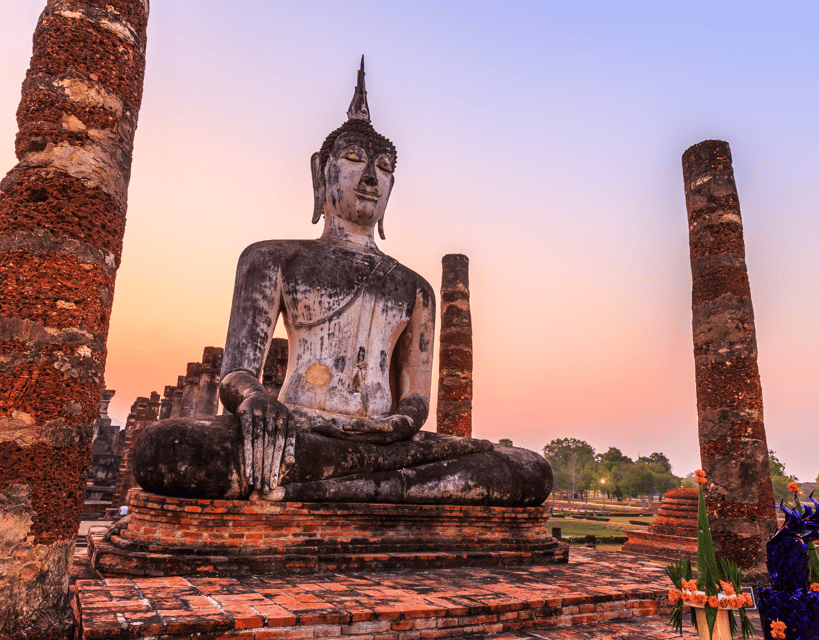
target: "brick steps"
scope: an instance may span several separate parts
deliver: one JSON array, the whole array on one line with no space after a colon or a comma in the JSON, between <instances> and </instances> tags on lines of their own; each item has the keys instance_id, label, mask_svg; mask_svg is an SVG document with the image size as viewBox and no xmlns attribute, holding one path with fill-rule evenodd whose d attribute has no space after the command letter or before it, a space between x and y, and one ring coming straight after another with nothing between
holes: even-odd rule
<instances>
[{"instance_id":1,"label":"brick steps","mask_svg":"<svg viewBox=\"0 0 819 640\"><path fill-rule=\"evenodd\" d=\"M402 569L426 570L440 568L479 567L543 564L568 562L568 544L555 541L546 551L532 552L499 551L493 552L468 551L456 552L379 552L371 550L358 553L313 555L289 553L245 555L224 555L213 549L174 549L169 552L142 551L126 547L127 543L115 536L111 538L114 543L103 541L104 528L93 528L88 538L89 556L98 575L109 577L121 575L135 576L200 575L233 575L265 573L302 575L340 571L388 571Z\"/></svg>"}]
</instances>

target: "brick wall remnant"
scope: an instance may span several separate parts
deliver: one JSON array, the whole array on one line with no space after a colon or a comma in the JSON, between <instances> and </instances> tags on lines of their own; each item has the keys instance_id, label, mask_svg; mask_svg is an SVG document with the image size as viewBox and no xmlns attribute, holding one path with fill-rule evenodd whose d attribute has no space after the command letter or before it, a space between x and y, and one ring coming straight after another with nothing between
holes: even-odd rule
<instances>
[{"instance_id":1,"label":"brick wall remnant","mask_svg":"<svg viewBox=\"0 0 819 640\"><path fill-rule=\"evenodd\" d=\"M209 346L204 349L201 367L199 371L199 380L197 392L194 401L193 416L216 415L218 410L219 403L218 390L223 352L223 348Z\"/></svg>"},{"instance_id":2,"label":"brick wall remnant","mask_svg":"<svg viewBox=\"0 0 819 640\"><path fill-rule=\"evenodd\" d=\"M462 437L472 437L472 396L473 390L472 371L473 363L471 314L469 300L468 256L459 254L446 254L442 260L441 316L438 400L437 405L437 432Z\"/></svg>"},{"instance_id":3,"label":"brick wall remnant","mask_svg":"<svg viewBox=\"0 0 819 640\"><path fill-rule=\"evenodd\" d=\"M185 376L178 376L177 383L173 389L172 402L169 417L180 417L182 409L185 380Z\"/></svg>"},{"instance_id":4,"label":"brick wall remnant","mask_svg":"<svg viewBox=\"0 0 819 640\"><path fill-rule=\"evenodd\" d=\"M192 362L187 364L186 374L183 379L182 398L180 412L180 417L193 417L194 415L196 397L199 389L200 377L202 365L198 362Z\"/></svg>"},{"instance_id":5,"label":"brick wall remnant","mask_svg":"<svg viewBox=\"0 0 819 640\"><path fill-rule=\"evenodd\" d=\"M265 362L262 375L262 384L268 394L277 399L286 375L288 359L288 343L286 339L280 338L274 338L271 343Z\"/></svg>"},{"instance_id":6,"label":"brick wall remnant","mask_svg":"<svg viewBox=\"0 0 819 640\"><path fill-rule=\"evenodd\" d=\"M114 425L107 411L111 400L115 394L115 390L110 390L103 388L98 410L98 415L94 430L91 451L91 461L87 477L87 483L99 486L115 485L119 463L118 446L120 429L118 425Z\"/></svg>"},{"instance_id":7,"label":"brick wall remnant","mask_svg":"<svg viewBox=\"0 0 819 640\"><path fill-rule=\"evenodd\" d=\"M150 397L138 397L132 406L126 421L124 441L122 447L123 451L119 469L117 483L111 505L116 508L126 503L127 494L129 490L139 487L135 479L132 466L132 450L134 444L147 426L157 421L160 403L160 398L158 392L151 392Z\"/></svg>"},{"instance_id":8,"label":"brick wall remnant","mask_svg":"<svg viewBox=\"0 0 819 640\"><path fill-rule=\"evenodd\" d=\"M0 474L0 519L3 523L0 552L5 564L0 579L0 637L45 637L73 624L68 605L68 576L83 505L85 477L103 381L109 320L123 237L133 144L143 87L148 0L48 0L35 29L32 55L17 113L19 131L14 145L18 162L0 182L0 354Z\"/></svg>"},{"instance_id":9,"label":"brick wall remnant","mask_svg":"<svg viewBox=\"0 0 819 640\"><path fill-rule=\"evenodd\" d=\"M172 406L174 391L176 387L168 385L164 387L163 395L161 399L158 419L162 420L170 417Z\"/></svg>"},{"instance_id":10,"label":"brick wall remnant","mask_svg":"<svg viewBox=\"0 0 819 640\"><path fill-rule=\"evenodd\" d=\"M764 421L753 310L745 257L742 222L729 145L724 141L708 140L693 146L683 154L682 160L688 221L693 288L692 302L694 348L701 460L708 482L706 486L707 508L717 555L732 559L743 568L743 577L750 581L765 575L765 542L776 527Z\"/></svg>"}]
</instances>

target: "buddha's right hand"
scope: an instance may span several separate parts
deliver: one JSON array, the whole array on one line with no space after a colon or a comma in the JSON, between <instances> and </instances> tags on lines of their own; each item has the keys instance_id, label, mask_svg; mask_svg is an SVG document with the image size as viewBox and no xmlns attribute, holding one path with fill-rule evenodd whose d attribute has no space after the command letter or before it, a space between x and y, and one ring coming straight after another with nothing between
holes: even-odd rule
<instances>
[{"instance_id":1,"label":"buddha's right hand","mask_svg":"<svg viewBox=\"0 0 819 640\"><path fill-rule=\"evenodd\" d=\"M263 391L259 391L247 396L237 407L235 414L240 424L239 433L245 479L251 487L266 494L277 486L282 464L286 466L294 463L293 456L291 427L289 423L287 408Z\"/></svg>"}]
</instances>

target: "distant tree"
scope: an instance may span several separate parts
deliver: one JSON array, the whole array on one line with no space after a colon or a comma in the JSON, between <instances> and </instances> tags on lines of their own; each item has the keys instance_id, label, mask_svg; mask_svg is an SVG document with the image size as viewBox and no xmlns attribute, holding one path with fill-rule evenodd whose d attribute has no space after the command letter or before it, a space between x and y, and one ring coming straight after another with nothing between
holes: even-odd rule
<instances>
[{"instance_id":1,"label":"distant tree","mask_svg":"<svg viewBox=\"0 0 819 640\"><path fill-rule=\"evenodd\" d=\"M544 456L550 464L552 468L556 484L571 489L571 498L573 501L578 482L582 480L589 464L595 460L595 452L592 446L584 441L573 438L566 438L562 439L555 439L545 446L543 450Z\"/></svg>"},{"instance_id":2,"label":"distant tree","mask_svg":"<svg viewBox=\"0 0 819 640\"><path fill-rule=\"evenodd\" d=\"M662 466L666 472L670 473L672 468L669 459L662 453L656 452L647 457L643 456L638 458L638 462L644 462L650 464L658 464Z\"/></svg>"},{"instance_id":3,"label":"distant tree","mask_svg":"<svg viewBox=\"0 0 819 640\"><path fill-rule=\"evenodd\" d=\"M607 467L608 469L613 470L618 463L633 463L632 459L626 456L617 448L611 447L608 451L599 457L599 461Z\"/></svg>"},{"instance_id":4,"label":"distant tree","mask_svg":"<svg viewBox=\"0 0 819 640\"><path fill-rule=\"evenodd\" d=\"M769 450L769 464L773 489L774 498L777 502L781 500L788 501L792 500L793 496L788 488L788 484L792 482L798 482L797 477L786 474L785 464L780 461L773 450Z\"/></svg>"},{"instance_id":5,"label":"distant tree","mask_svg":"<svg viewBox=\"0 0 819 640\"><path fill-rule=\"evenodd\" d=\"M513 441L510 439L506 438L502 438L497 442L501 445L508 446L513 446Z\"/></svg>"},{"instance_id":6,"label":"distant tree","mask_svg":"<svg viewBox=\"0 0 819 640\"><path fill-rule=\"evenodd\" d=\"M818 484L819 484L819 474L818 474L815 480L815 483Z\"/></svg>"},{"instance_id":7,"label":"distant tree","mask_svg":"<svg viewBox=\"0 0 819 640\"><path fill-rule=\"evenodd\" d=\"M769 462L770 472L772 476L785 476L785 465L781 462L780 462L775 453L773 449L769 449Z\"/></svg>"},{"instance_id":8,"label":"distant tree","mask_svg":"<svg viewBox=\"0 0 819 640\"><path fill-rule=\"evenodd\" d=\"M620 483L623 489L629 498L649 495L654 492L654 476L650 465L643 463L639 463L625 464L621 463L623 470Z\"/></svg>"}]
</instances>

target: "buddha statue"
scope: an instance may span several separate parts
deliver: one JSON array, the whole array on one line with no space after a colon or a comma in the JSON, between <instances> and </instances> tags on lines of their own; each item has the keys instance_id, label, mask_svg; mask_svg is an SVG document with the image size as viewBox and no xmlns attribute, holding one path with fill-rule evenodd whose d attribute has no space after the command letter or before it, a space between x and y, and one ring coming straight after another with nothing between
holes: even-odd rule
<instances>
[{"instance_id":1,"label":"buddha statue","mask_svg":"<svg viewBox=\"0 0 819 640\"><path fill-rule=\"evenodd\" d=\"M314 502L362 502L528 506L541 504L551 491L552 473L546 460L532 451L420 430L429 414L435 318L435 294L425 279L379 250L374 240L375 227L384 240L384 215L394 181L396 147L371 126L362 59L355 93L344 124L329 135L311 161L314 202L313 223L324 219L324 233L316 240L268 240L248 246L239 259L219 391L225 415L162 420L145 429L133 454L135 478L144 489L164 496ZM279 318L284 322L289 346L287 373L277 400L264 391L259 378Z\"/></svg>"}]
</instances>

